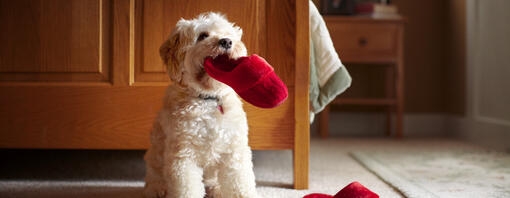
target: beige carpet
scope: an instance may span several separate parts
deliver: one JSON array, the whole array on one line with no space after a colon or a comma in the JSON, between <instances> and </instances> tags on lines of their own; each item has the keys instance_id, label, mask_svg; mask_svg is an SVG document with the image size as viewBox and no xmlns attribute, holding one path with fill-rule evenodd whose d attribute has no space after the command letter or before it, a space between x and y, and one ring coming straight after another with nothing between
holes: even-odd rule
<instances>
[{"instance_id":1,"label":"beige carpet","mask_svg":"<svg viewBox=\"0 0 510 198\"><path fill-rule=\"evenodd\" d=\"M143 184L143 161L141 161L142 151L61 151L43 152L2 150L3 161L0 167L0 197L92 197L96 198L107 197L140 197ZM441 148L446 149L466 144L454 141L438 139L428 139L412 140L344 138L327 140L311 139L310 190L294 190L290 188L292 184L292 153L288 151L254 151L254 158L255 169L259 193L268 198L296 198L312 192L333 194L352 181L358 181L383 197L403 197L397 190L384 182L350 156L349 152L373 152L383 150L406 150L410 148L420 148L426 150L432 148Z\"/></svg>"},{"instance_id":2,"label":"beige carpet","mask_svg":"<svg viewBox=\"0 0 510 198\"><path fill-rule=\"evenodd\" d=\"M451 146L444 148L437 147L428 149L418 148L410 148L406 150L382 150L370 152L356 152L352 154L358 161L385 181L389 183L400 191L408 198L433 198L437 197L446 198L470 197L501 198L510 198L510 154L463 145L461 146Z\"/></svg>"}]
</instances>

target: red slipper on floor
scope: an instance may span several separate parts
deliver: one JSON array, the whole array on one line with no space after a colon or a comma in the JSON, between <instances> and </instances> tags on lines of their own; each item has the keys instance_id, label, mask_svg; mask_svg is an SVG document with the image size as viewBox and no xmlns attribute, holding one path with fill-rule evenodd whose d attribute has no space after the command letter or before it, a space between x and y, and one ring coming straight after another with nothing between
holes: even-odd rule
<instances>
[{"instance_id":1,"label":"red slipper on floor","mask_svg":"<svg viewBox=\"0 0 510 198\"><path fill-rule=\"evenodd\" d=\"M341 190L335 195L334 194L334 198L379 198L379 196L375 193L371 191L364 186L358 182L352 182Z\"/></svg>"},{"instance_id":2,"label":"red slipper on floor","mask_svg":"<svg viewBox=\"0 0 510 198\"><path fill-rule=\"evenodd\" d=\"M214 58L209 57L204 60L204 70L213 78L228 85L234 89L239 96L247 102L255 106L263 108L273 108L283 103L288 96L288 92L287 88L280 78L276 74L273 69L266 60L259 56L254 54L254 55L239 58L235 60L231 59L226 55L221 55L213 59Z\"/></svg>"},{"instance_id":3,"label":"red slipper on floor","mask_svg":"<svg viewBox=\"0 0 510 198\"><path fill-rule=\"evenodd\" d=\"M375 193L371 191L364 186L358 182L353 182L348 185L339 191L336 195L332 196L330 195L317 193L309 194L303 197L304 198L379 198L379 196Z\"/></svg>"},{"instance_id":4,"label":"red slipper on floor","mask_svg":"<svg viewBox=\"0 0 510 198\"><path fill-rule=\"evenodd\" d=\"M332 197L334 196L325 194L317 193L311 193L313 194L309 194L303 197L304 198L334 198Z\"/></svg>"}]
</instances>

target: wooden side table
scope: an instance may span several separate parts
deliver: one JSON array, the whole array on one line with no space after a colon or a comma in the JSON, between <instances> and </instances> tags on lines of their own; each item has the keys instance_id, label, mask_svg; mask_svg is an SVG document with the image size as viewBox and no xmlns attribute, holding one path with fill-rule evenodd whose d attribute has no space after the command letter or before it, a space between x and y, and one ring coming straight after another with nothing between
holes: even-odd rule
<instances>
[{"instance_id":1,"label":"wooden side table","mask_svg":"<svg viewBox=\"0 0 510 198\"><path fill-rule=\"evenodd\" d=\"M395 135L402 138L403 132L404 84L403 38L405 20L401 17L379 19L366 16L324 16L324 18L336 49L343 63L358 63L380 65L388 65L385 76L385 81L386 90L385 97L381 98L370 98L366 97L352 98L339 97L333 100L331 104L367 105L386 106L387 118L387 135L391 135L392 117L393 112L395 115ZM328 105L319 116L319 132L322 138L328 137L329 115L330 107Z\"/></svg>"}]
</instances>

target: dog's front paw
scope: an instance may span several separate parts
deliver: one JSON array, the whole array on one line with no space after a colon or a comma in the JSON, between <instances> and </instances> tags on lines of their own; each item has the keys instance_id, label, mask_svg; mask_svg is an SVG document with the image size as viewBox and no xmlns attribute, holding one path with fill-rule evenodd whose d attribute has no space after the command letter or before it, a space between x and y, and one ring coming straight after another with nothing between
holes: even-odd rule
<instances>
[{"instance_id":1,"label":"dog's front paw","mask_svg":"<svg viewBox=\"0 0 510 198\"><path fill-rule=\"evenodd\" d=\"M252 196L255 198L264 198L264 197L259 195L259 194Z\"/></svg>"},{"instance_id":2,"label":"dog's front paw","mask_svg":"<svg viewBox=\"0 0 510 198\"><path fill-rule=\"evenodd\" d=\"M144 198L164 198L166 195L166 185L163 183L146 183L143 194L144 196Z\"/></svg>"}]
</instances>

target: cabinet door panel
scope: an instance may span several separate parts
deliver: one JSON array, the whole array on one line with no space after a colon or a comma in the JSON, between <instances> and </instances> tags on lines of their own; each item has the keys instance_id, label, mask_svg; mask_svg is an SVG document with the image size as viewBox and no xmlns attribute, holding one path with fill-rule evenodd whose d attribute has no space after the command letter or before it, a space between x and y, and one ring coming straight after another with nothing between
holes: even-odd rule
<instances>
[{"instance_id":1,"label":"cabinet door panel","mask_svg":"<svg viewBox=\"0 0 510 198\"><path fill-rule=\"evenodd\" d=\"M41 1L5 1L0 1L0 44L0 81L63 81L67 82L78 81L108 81L111 67L109 63L109 48L110 32L108 27L110 2L97 0L85 1L76 0L72 1L63 0Z\"/></svg>"},{"instance_id":2,"label":"cabinet door panel","mask_svg":"<svg viewBox=\"0 0 510 198\"><path fill-rule=\"evenodd\" d=\"M124 19L129 19L129 1L89 0L24 0L20 1L0 0L0 58L0 147L5 148L145 148L148 144L148 139L139 137L147 137L152 120L160 104L161 96L148 93L155 90L163 92L164 88L143 88L137 89L130 87L124 76L129 76L127 65L122 63L129 59L129 54L119 47L123 43L129 43L129 23L125 23Z\"/></svg>"}]
</instances>

